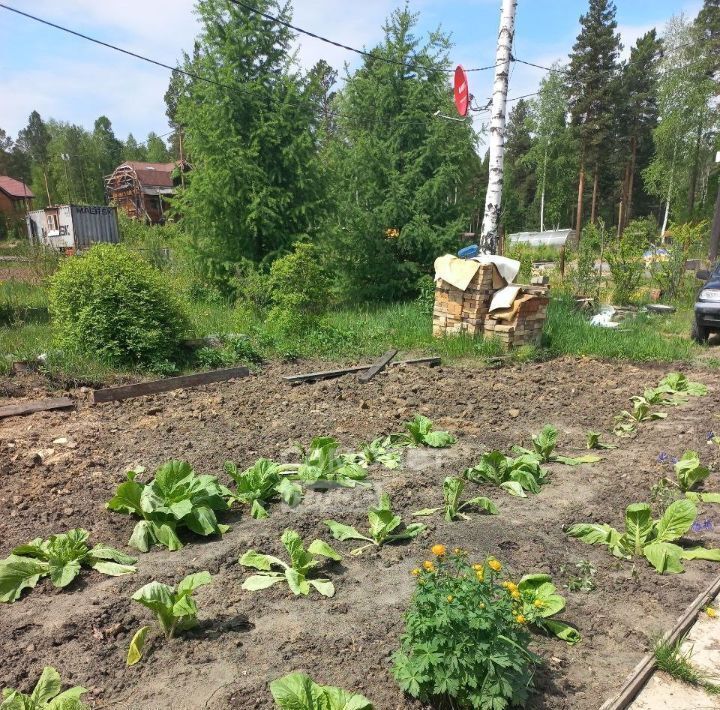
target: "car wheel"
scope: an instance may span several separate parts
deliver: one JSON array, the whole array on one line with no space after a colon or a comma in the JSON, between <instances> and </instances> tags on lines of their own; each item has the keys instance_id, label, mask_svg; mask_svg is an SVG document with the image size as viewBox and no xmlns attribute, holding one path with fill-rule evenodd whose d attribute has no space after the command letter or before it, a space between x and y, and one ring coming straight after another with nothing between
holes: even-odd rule
<instances>
[{"instance_id":1,"label":"car wheel","mask_svg":"<svg viewBox=\"0 0 720 710\"><path fill-rule=\"evenodd\" d=\"M693 340L699 343L705 343L708 339L709 333L707 328L698 324L697 321L693 321L692 327L691 336Z\"/></svg>"}]
</instances>

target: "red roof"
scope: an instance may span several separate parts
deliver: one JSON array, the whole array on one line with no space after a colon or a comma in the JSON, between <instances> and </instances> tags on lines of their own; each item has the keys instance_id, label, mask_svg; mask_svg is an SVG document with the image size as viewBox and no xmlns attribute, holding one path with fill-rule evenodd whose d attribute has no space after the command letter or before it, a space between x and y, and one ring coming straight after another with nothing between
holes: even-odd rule
<instances>
[{"instance_id":1,"label":"red roof","mask_svg":"<svg viewBox=\"0 0 720 710\"><path fill-rule=\"evenodd\" d=\"M34 195L28 186L23 183L23 182L7 176L0 176L0 189L12 198L34 198Z\"/></svg>"},{"instance_id":2,"label":"red roof","mask_svg":"<svg viewBox=\"0 0 720 710\"><path fill-rule=\"evenodd\" d=\"M126 165L132 167L136 174L141 185L147 187L174 187L172 173L178 165L174 162L164 163L154 163L135 161L126 161Z\"/></svg>"}]
</instances>

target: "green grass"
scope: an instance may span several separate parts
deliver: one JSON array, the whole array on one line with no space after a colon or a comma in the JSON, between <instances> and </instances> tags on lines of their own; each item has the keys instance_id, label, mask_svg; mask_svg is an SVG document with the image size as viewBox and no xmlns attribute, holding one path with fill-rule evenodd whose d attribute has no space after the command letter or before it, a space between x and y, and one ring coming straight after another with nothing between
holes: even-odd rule
<instances>
[{"instance_id":1,"label":"green grass","mask_svg":"<svg viewBox=\"0 0 720 710\"><path fill-rule=\"evenodd\" d=\"M712 682L715 678L700 671L691 661L692 653L692 648L687 651L681 651L685 639L681 638L675 644L660 640L656 641L653 650L657 667L678 680L702 688L712 695L720 694L720 686Z\"/></svg>"}]
</instances>

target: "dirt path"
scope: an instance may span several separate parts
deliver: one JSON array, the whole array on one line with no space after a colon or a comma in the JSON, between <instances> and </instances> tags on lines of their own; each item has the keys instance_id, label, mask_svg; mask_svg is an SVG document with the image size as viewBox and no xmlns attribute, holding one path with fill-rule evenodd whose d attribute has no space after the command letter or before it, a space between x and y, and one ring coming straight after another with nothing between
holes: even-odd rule
<instances>
[{"instance_id":1,"label":"dirt path","mask_svg":"<svg viewBox=\"0 0 720 710\"><path fill-rule=\"evenodd\" d=\"M668 627L719 570L712 562L689 562L685 575L659 576L641 561L635 565L615 560L603 550L566 537L563 527L578 521L598 521L621 526L626 504L648 499L650 487L667 471L656 460L660 450L675 455L692 448L717 470L720 448L706 445L706 432L716 426L720 393L708 371L693 374L712 387L709 396L669 410L668 419L644 426L635 440L625 440L596 466L551 466L551 482L537 495L522 500L470 483L467 495L488 494L502 513L450 524L432 517L427 535L406 545L387 547L327 568L338 590L333 599L290 597L283 586L252 594L239 588L246 575L236 560L250 546L274 555L280 552L279 535L290 526L307 538L330 538L321 520L329 517L364 526L366 509L380 490L390 493L394 507L407 519L413 510L440 504L442 479L476 462L483 450L529 442L529 434L552 422L560 431L560 451L569 455L583 447L587 429L609 431L615 413L628 406L628 397L657 382L668 368L638 367L571 358L497 371L411 368L390 370L364 386L351 377L291 389L279 377L291 368L273 366L249 379L96 407L82 405L77 413L48 413L0 421L0 502L8 513L0 518L1 554L34 537L83 526L99 541L124 549L134 522L106 511L103 507L128 468L143 464L149 471L170 457L187 459L201 473L218 473L227 458L247 467L260 456L288 460L294 443L307 443L313 435L335 435L348 450L376 436L398 430L417 411L459 436L458 445L440 452L412 450L398 471L372 470L373 489L310 493L295 511L275 506L269 519L259 522L237 512L226 517L234 529L221 540L195 541L176 554L158 550L142 556L134 577L110 579L89 572L64 594L43 583L17 603L1 608L4 632L0 638L0 686L26 687L46 663L59 668L65 681L86 685L94 708L181 709L272 708L267 682L294 669L309 672L316 680L363 692L381 710L422 708L402 695L388 672L414 582L408 571L422 561L433 541L463 547L480 557L493 552L517 575L547 570L561 587L576 573L576 562L587 559L597 568L595 592L568 592L564 618L581 629L584 641L572 648L559 641L537 637L537 649L547 663L538 672L532 707L553 710L588 710L599 706L647 650L654 632ZM198 592L202 627L187 637L159 646L137 667L125 669L124 658L132 633L150 617L128 597L150 579L175 583L187 572L209 569L214 583ZM7 394L36 397L35 382L6 382ZM706 546L720 546L720 526L692 537ZM720 477L714 472L707 488L720 491ZM704 506L700 518L714 518L713 506ZM305 363L291 367L294 373L317 365ZM351 543L336 543L346 553Z\"/></svg>"}]
</instances>

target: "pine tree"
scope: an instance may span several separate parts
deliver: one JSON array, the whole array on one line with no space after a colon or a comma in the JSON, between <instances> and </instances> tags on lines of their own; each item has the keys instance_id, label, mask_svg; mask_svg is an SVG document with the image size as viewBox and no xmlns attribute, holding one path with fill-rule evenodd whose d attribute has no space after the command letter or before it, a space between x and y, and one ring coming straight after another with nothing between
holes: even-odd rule
<instances>
[{"instance_id":1,"label":"pine tree","mask_svg":"<svg viewBox=\"0 0 720 710\"><path fill-rule=\"evenodd\" d=\"M171 158L171 155L165 142L155 132L150 132L145 142L147 153L147 161L152 162L161 163L170 162Z\"/></svg>"},{"instance_id":2,"label":"pine tree","mask_svg":"<svg viewBox=\"0 0 720 710\"><path fill-rule=\"evenodd\" d=\"M600 173L603 168L604 157L609 154L607 142L612 131L616 109L619 84L618 79L618 56L621 48L619 36L616 32L615 5L611 0L589 0L589 11L580 18L581 30L570 56L568 83L572 122L577 132L580 150L577 209L575 229L580 233L583 220L583 200L587 167L591 168L593 176L592 206L590 220L595 221L599 201Z\"/></svg>"},{"instance_id":3,"label":"pine tree","mask_svg":"<svg viewBox=\"0 0 720 710\"><path fill-rule=\"evenodd\" d=\"M640 189L641 207L647 208L647 198L642 189L642 182L637 178L649 163L653 153L652 132L658 123L657 91L658 77L658 61L663 47L654 28L639 38L631 51L629 62L623 66L621 94L622 95L620 120L622 125L623 138L619 143L619 164L624 164L621 184L620 213L618 229L622 231L631 218L633 210L633 200Z\"/></svg>"},{"instance_id":4,"label":"pine tree","mask_svg":"<svg viewBox=\"0 0 720 710\"><path fill-rule=\"evenodd\" d=\"M42 186L38 191L35 179L33 184L35 195L40 194L44 191L47 196L48 204L52 203L48 180L49 145L51 140L50 133L47 126L37 111L33 111L29 117L27 127L19 132L17 141L23 151L27 154L34 165L38 167L41 178Z\"/></svg>"},{"instance_id":5,"label":"pine tree","mask_svg":"<svg viewBox=\"0 0 720 710\"><path fill-rule=\"evenodd\" d=\"M147 161L147 149L145 145L136 140L131 132L122 146L122 161Z\"/></svg>"},{"instance_id":6,"label":"pine tree","mask_svg":"<svg viewBox=\"0 0 720 710\"><path fill-rule=\"evenodd\" d=\"M106 116L101 116L94 122L93 140L97 154L98 168L100 172L101 178L108 175L120 164L122 155L123 145L116 137L113 130L111 122Z\"/></svg>"},{"instance_id":7,"label":"pine tree","mask_svg":"<svg viewBox=\"0 0 720 710\"><path fill-rule=\"evenodd\" d=\"M287 250L300 236L316 232L321 207L322 192L316 155L317 121L310 83L293 64L291 49L294 37L286 25L271 21L226 0L200 0L196 6L201 25L196 59L187 59L188 69L199 75L213 77L214 83L191 81L178 95L176 122L184 128L187 150L195 169L188 175L188 186L177 201L191 233L195 235L194 251L206 277L226 291L239 263L249 259L257 263L269 260ZM287 22L291 21L290 9L274 0L255 0L254 6Z\"/></svg>"},{"instance_id":8,"label":"pine tree","mask_svg":"<svg viewBox=\"0 0 720 710\"><path fill-rule=\"evenodd\" d=\"M530 134L530 110L528 102L524 99L520 99L509 114L505 142L503 203L501 220L506 234L526 229L529 221L528 211L532 203L537 187L535 171L525 162L525 157L533 147L533 140Z\"/></svg>"},{"instance_id":9,"label":"pine tree","mask_svg":"<svg viewBox=\"0 0 720 710\"><path fill-rule=\"evenodd\" d=\"M330 216L330 247L335 248L354 293L360 298L398 298L414 293L420 275L432 273L433 259L445 252L457 250L458 236L470 227L473 179L481 167L475 149L476 140L471 125L434 116L435 112L446 115L454 112L447 72L449 39L438 30L424 39L414 35L419 17L405 9L395 11L384 24L384 38L354 74L349 76L337 99L337 136L326 152L330 175L330 202L337 207Z\"/></svg>"},{"instance_id":10,"label":"pine tree","mask_svg":"<svg viewBox=\"0 0 720 710\"><path fill-rule=\"evenodd\" d=\"M695 24L699 34L699 38L707 63L707 73L717 81L717 93L720 94L720 0L704 0L703 6L695 20Z\"/></svg>"}]
</instances>

